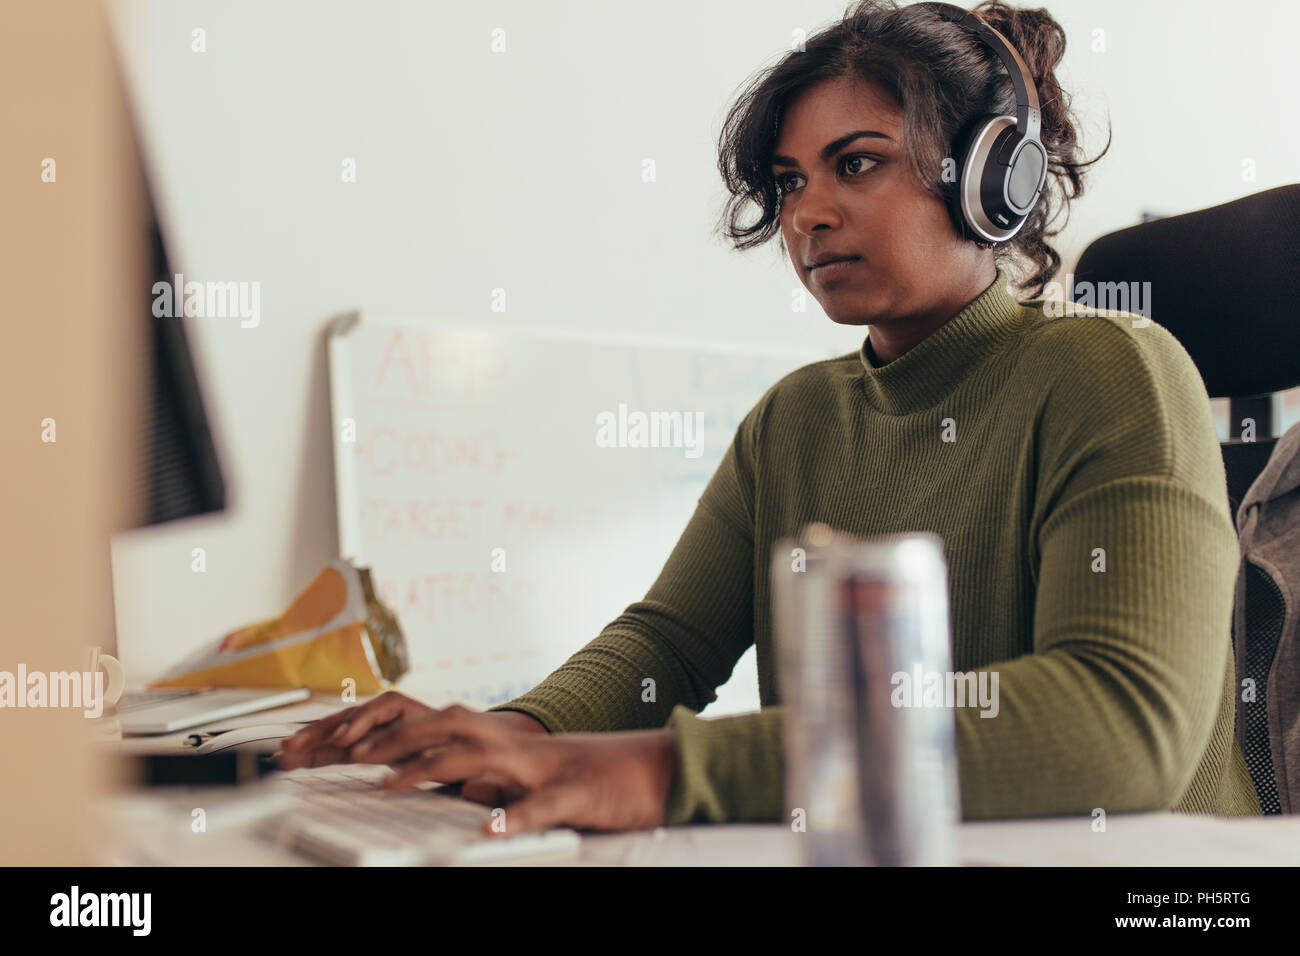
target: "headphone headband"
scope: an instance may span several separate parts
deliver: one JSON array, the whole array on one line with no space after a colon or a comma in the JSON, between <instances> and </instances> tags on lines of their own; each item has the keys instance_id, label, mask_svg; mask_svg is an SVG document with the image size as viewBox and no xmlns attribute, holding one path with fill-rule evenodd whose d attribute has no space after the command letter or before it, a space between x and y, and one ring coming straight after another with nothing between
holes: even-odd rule
<instances>
[{"instance_id":1,"label":"headphone headband","mask_svg":"<svg viewBox=\"0 0 1300 956\"><path fill-rule=\"evenodd\" d=\"M965 27L985 42L999 58L1008 72L1016 99L1016 129L1024 137L1038 137L1041 121L1039 100L1036 87L1030 70L1017 50L1004 36L973 13L947 3L934 2L928 4L940 17Z\"/></svg>"},{"instance_id":2,"label":"headphone headband","mask_svg":"<svg viewBox=\"0 0 1300 956\"><path fill-rule=\"evenodd\" d=\"M1040 103L1033 76L1020 54L1004 36L973 13L948 3L930 2L915 5L925 7L939 17L963 27L989 47L1005 67L1015 93L1016 115L994 116L976 122L959 149L953 150L961 176L948 204L954 224L963 238L972 238L971 234L986 242L1003 242L1014 236L1023 225L1041 195L1047 171L1047 153L1042 144Z\"/></svg>"}]
</instances>

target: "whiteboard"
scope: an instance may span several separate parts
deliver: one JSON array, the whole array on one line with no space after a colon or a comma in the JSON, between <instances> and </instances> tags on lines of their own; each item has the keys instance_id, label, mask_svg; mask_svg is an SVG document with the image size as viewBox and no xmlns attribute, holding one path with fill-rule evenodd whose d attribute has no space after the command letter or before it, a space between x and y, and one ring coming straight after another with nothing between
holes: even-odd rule
<instances>
[{"instance_id":1,"label":"whiteboard","mask_svg":"<svg viewBox=\"0 0 1300 956\"><path fill-rule=\"evenodd\" d=\"M825 356L784 354L711 345L684 345L513 329L476 330L428 320L353 313L331 323L328 340L340 555L371 568L378 596L396 613L407 640L412 668L398 686L416 689L438 707L454 701L482 709L530 690L646 592L655 580L746 413L786 373ZM758 709L757 678L752 646L707 712L711 715ZM637 412L657 417L640 420L665 427L637 431Z\"/></svg>"}]
</instances>

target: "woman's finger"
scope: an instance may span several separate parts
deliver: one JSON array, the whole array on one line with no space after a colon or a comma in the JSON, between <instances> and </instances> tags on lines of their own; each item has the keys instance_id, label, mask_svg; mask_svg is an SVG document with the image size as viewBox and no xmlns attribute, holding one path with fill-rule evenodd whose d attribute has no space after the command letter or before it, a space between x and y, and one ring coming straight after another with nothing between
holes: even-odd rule
<instances>
[{"instance_id":1,"label":"woman's finger","mask_svg":"<svg viewBox=\"0 0 1300 956\"><path fill-rule=\"evenodd\" d=\"M363 705L353 717L337 726L333 734L323 741L342 748L351 746L375 728L408 716L436 711L399 693L390 691Z\"/></svg>"},{"instance_id":2,"label":"woman's finger","mask_svg":"<svg viewBox=\"0 0 1300 956\"><path fill-rule=\"evenodd\" d=\"M503 808L501 814L494 814L493 819L485 823L483 832L488 835L506 837L543 830L556 826L575 825L575 821L583 821L590 798L590 786L585 784L564 782L537 788L522 799Z\"/></svg>"},{"instance_id":3,"label":"woman's finger","mask_svg":"<svg viewBox=\"0 0 1300 956\"><path fill-rule=\"evenodd\" d=\"M475 741L460 739L437 748L432 757L422 756L403 763L382 784L388 789L404 789L424 781L453 782L490 774L505 778L517 786L530 790L539 776L540 757L535 748L521 748L509 743L494 741Z\"/></svg>"},{"instance_id":4,"label":"woman's finger","mask_svg":"<svg viewBox=\"0 0 1300 956\"><path fill-rule=\"evenodd\" d=\"M434 718L395 722L375 728L347 749L355 762L393 765L404 763L429 751L434 751L450 743L455 738Z\"/></svg>"},{"instance_id":5,"label":"woman's finger","mask_svg":"<svg viewBox=\"0 0 1300 956\"><path fill-rule=\"evenodd\" d=\"M302 750L317 745L326 737L333 733L339 724L349 721L362 708L358 705L344 709L336 713L312 722L280 742L281 750Z\"/></svg>"},{"instance_id":6,"label":"woman's finger","mask_svg":"<svg viewBox=\"0 0 1300 956\"><path fill-rule=\"evenodd\" d=\"M441 746L456 740L483 741L500 739L505 730L495 721L486 720L483 714L457 705L434 711L428 716L402 721L375 730L352 745L350 753L353 761L369 763L389 763L402 760L427 748ZM346 739L335 743L346 747Z\"/></svg>"},{"instance_id":7,"label":"woman's finger","mask_svg":"<svg viewBox=\"0 0 1300 956\"><path fill-rule=\"evenodd\" d=\"M320 767L331 764L351 762L346 749L326 745L303 749L286 751L282 749L275 757L277 766L283 770Z\"/></svg>"},{"instance_id":8,"label":"woman's finger","mask_svg":"<svg viewBox=\"0 0 1300 956\"><path fill-rule=\"evenodd\" d=\"M502 807L517 801L527 794L527 790L512 781L507 777L498 774L487 773L466 779L461 789L461 797L468 801L494 807Z\"/></svg>"}]
</instances>

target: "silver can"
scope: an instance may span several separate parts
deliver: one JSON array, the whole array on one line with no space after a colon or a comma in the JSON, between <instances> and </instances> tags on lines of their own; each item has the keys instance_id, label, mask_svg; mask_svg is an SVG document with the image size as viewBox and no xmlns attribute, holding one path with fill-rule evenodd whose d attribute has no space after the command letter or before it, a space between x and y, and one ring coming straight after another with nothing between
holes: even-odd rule
<instances>
[{"instance_id":1,"label":"silver can","mask_svg":"<svg viewBox=\"0 0 1300 956\"><path fill-rule=\"evenodd\" d=\"M784 744L787 807L794 829L804 831L805 862L812 865L950 865L956 862L956 830L960 815L955 746L955 715L941 689L952 682L947 574L940 537L925 532L860 540L816 522L775 546L772 567L772 593L778 656L778 689L785 707Z\"/></svg>"},{"instance_id":2,"label":"silver can","mask_svg":"<svg viewBox=\"0 0 1300 956\"><path fill-rule=\"evenodd\" d=\"M786 712L782 721L786 810L790 827L801 836L804 862L816 866L853 866L866 864L859 775L857 770L856 709L849 672L853 660L840 611L841 583L847 570L847 552L836 535L826 524L805 525L797 538L780 540L774 547L770 575L777 657L777 688Z\"/></svg>"}]
</instances>

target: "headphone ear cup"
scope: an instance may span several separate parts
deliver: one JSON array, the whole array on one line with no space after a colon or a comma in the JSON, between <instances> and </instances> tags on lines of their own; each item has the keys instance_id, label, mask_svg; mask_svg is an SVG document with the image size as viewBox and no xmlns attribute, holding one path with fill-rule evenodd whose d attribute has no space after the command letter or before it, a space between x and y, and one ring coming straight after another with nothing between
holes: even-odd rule
<instances>
[{"instance_id":1,"label":"headphone ear cup","mask_svg":"<svg viewBox=\"0 0 1300 956\"><path fill-rule=\"evenodd\" d=\"M963 208L962 198L970 174L976 174L976 170L966 170L973 145L990 119L982 118L974 122L955 139L958 148L952 155L956 173L956 181L948 185L948 205L950 218L958 235L963 239L980 242L982 238L974 229Z\"/></svg>"},{"instance_id":2,"label":"headphone ear cup","mask_svg":"<svg viewBox=\"0 0 1300 956\"><path fill-rule=\"evenodd\" d=\"M1017 130L1015 116L1005 115L986 120L977 128L969 144L958 201L963 218L973 233L990 243L1009 241L1023 226L1040 194L1046 171L1046 154L1036 139L1024 139ZM1013 198L1020 206L1016 208L1009 204Z\"/></svg>"},{"instance_id":3,"label":"headphone ear cup","mask_svg":"<svg viewBox=\"0 0 1300 956\"><path fill-rule=\"evenodd\" d=\"M1021 145L1007 173L1006 194L1013 206L1013 211L1026 217L1030 213L1041 195L1046 176L1047 162L1046 153L1041 144L1035 140L1027 140Z\"/></svg>"}]
</instances>

